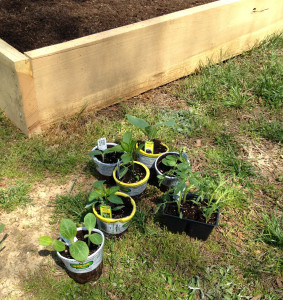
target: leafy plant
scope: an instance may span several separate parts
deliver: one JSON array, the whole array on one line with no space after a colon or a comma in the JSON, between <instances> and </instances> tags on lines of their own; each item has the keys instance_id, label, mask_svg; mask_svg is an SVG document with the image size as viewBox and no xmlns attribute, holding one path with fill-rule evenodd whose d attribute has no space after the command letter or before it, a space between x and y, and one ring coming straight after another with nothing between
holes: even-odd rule
<instances>
[{"instance_id":1,"label":"leafy plant","mask_svg":"<svg viewBox=\"0 0 283 300\"><path fill-rule=\"evenodd\" d=\"M177 184L170 189L169 193L164 195L166 203L171 198L170 196L173 192L173 201L170 202L176 203L179 216L181 219L183 216L181 209L182 204L186 203L188 194L194 192L196 196L192 196L190 200L197 205L198 205L206 222L208 222L212 215L214 213L218 210L221 203L229 191L221 188L227 183L222 179L218 184L205 178L199 177L200 173L193 173L190 164L182 154L180 156L172 155L167 156L161 161L166 165L172 167L172 170L167 171L162 175L157 175L161 183L164 180L166 176L172 176L172 173L177 179Z\"/></svg>"},{"instance_id":2,"label":"leafy plant","mask_svg":"<svg viewBox=\"0 0 283 300\"><path fill-rule=\"evenodd\" d=\"M171 127L177 124L175 122L173 119L171 119L165 122L159 123L158 123L154 125L149 124L148 122L144 120L128 114L126 114L126 116L129 122L133 125L139 128L146 136L148 141L151 141L156 137L158 128L162 126L167 126Z\"/></svg>"},{"instance_id":3,"label":"leafy plant","mask_svg":"<svg viewBox=\"0 0 283 300\"><path fill-rule=\"evenodd\" d=\"M118 192L119 188L118 186L107 188L104 184L105 181L95 181L93 185L94 190L90 192L89 198L89 202L86 206L86 208L90 207L96 204L96 203L100 203L100 205L112 205L110 204L119 205L111 208L113 212L114 211L118 210L124 207L123 199L114 193Z\"/></svg>"},{"instance_id":4,"label":"leafy plant","mask_svg":"<svg viewBox=\"0 0 283 300\"><path fill-rule=\"evenodd\" d=\"M48 246L52 245L55 250L60 252L65 250L66 243L69 247L70 254L75 260L79 261L83 261L87 259L89 255L89 250L90 242L96 245L100 245L102 242L102 236L97 233L92 233L92 231L95 227L96 223L96 217L91 213L89 213L85 216L84 221L85 226L89 232L83 237L88 239L88 243L83 242L85 241L76 240L77 228L75 224L72 220L68 219L64 219L61 221L59 229L60 235L63 241L51 239L53 238L46 236L39 237L39 241L40 245L44 246Z\"/></svg>"},{"instance_id":5,"label":"leafy plant","mask_svg":"<svg viewBox=\"0 0 283 300\"><path fill-rule=\"evenodd\" d=\"M123 136L123 138L120 144L121 145L114 146L112 149L119 152L124 152L121 157L123 163L118 166L119 170L118 178L120 179L130 170L134 175L134 162L137 158L139 150L143 147L144 144L139 145L139 147L136 147L137 141L132 139L132 135L131 132L125 132ZM119 168L122 167L121 169Z\"/></svg>"},{"instance_id":6,"label":"leafy plant","mask_svg":"<svg viewBox=\"0 0 283 300\"><path fill-rule=\"evenodd\" d=\"M4 229L5 225L4 224L0 224L0 234ZM4 242L0 242L0 247L3 243Z\"/></svg>"},{"instance_id":7,"label":"leafy plant","mask_svg":"<svg viewBox=\"0 0 283 300\"><path fill-rule=\"evenodd\" d=\"M97 149L89 152L88 155L93 156L97 156L101 155L102 157L102 161L103 163L105 159L105 155L111 153L116 152L115 148L113 151L113 147L109 148L108 148L103 151Z\"/></svg>"}]
</instances>

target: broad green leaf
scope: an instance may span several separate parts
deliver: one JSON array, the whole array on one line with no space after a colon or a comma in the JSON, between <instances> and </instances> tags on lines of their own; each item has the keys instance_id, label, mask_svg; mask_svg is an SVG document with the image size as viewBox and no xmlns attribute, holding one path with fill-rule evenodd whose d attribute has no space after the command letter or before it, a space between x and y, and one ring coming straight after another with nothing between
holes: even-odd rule
<instances>
[{"instance_id":1,"label":"broad green leaf","mask_svg":"<svg viewBox=\"0 0 283 300\"><path fill-rule=\"evenodd\" d=\"M115 186L110 188L107 190L107 195L111 195L114 194L119 191L120 187L119 189L119 186Z\"/></svg>"},{"instance_id":2,"label":"broad green leaf","mask_svg":"<svg viewBox=\"0 0 283 300\"><path fill-rule=\"evenodd\" d=\"M84 261L88 258L89 254L89 249L86 243L82 241L78 241L76 242L70 246L69 250L71 255L75 260L80 261Z\"/></svg>"},{"instance_id":3,"label":"broad green leaf","mask_svg":"<svg viewBox=\"0 0 283 300\"><path fill-rule=\"evenodd\" d=\"M63 219L60 224L60 228L59 229L61 234L64 238L68 239L72 242L75 236L76 236L77 230L75 223L72 220L68 219Z\"/></svg>"},{"instance_id":4,"label":"broad green leaf","mask_svg":"<svg viewBox=\"0 0 283 300\"><path fill-rule=\"evenodd\" d=\"M95 229L96 222L96 218L94 214L93 213L88 213L84 218L84 222L85 226L88 230L90 233L94 227Z\"/></svg>"},{"instance_id":5,"label":"broad green leaf","mask_svg":"<svg viewBox=\"0 0 283 300\"><path fill-rule=\"evenodd\" d=\"M91 201L99 199L99 197L102 197L103 195L103 191L99 190L95 190L91 192L89 196L89 199L87 200Z\"/></svg>"},{"instance_id":6,"label":"broad green leaf","mask_svg":"<svg viewBox=\"0 0 283 300\"><path fill-rule=\"evenodd\" d=\"M128 143L126 143L123 141L121 141L121 145L124 151L129 152L129 147Z\"/></svg>"},{"instance_id":7,"label":"broad green leaf","mask_svg":"<svg viewBox=\"0 0 283 300\"><path fill-rule=\"evenodd\" d=\"M44 246L48 246L52 245L53 241L53 239L47 236L43 236L38 239L40 245Z\"/></svg>"},{"instance_id":8,"label":"broad green leaf","mask_svg":"<svg viewBox=\"0 0 283 300\"><path fill-rule=\"evenodd\" d=\"M113 152L122 152L123 150L122 146L120 145L116 145L116 146L109 148L107 148L104 152L105 154Z\"/></svg>"},{"instance_id":9,"label":"broad green leaf","mask_svg":"<svg viewBox=\"0 0 283 300\"><path fill-rule=\"evenodd\" d=\"M118 196L114 194L113 194L108 197L107 198L111 203L116 204L123 204L123 200Z\"/></svg>"},{"instance_id":10,"label":"broad green leaf","mask_svg":"<svg viewBox=\"0 0 283 300\"><path fill-rule=\"evenodd\" d=\"M132 159L132 156L128 153L124 153L121 157L122 160L124 164L125 164L129 163Z\"/></svg>"},{"instance_id":11,"label":"broad green leaf","mask_svg":"<svg viewBox=\"0 0 283 300\"><path fill-rule=\"evenodd\" d=\"M105 181L106 180L103 180L99 181L95 181L92 186L95 188L101 189L102 187L103 189L103 185Z\"/></svg>"},{"instance_id":12,"label":"broad green leaf","mask_svg":"<svg viewBox=\"0 0 283 300\"><path fill-rule=\"evenodd\" d=\"M132 139L132 135L131 132L125 132L123 136L123 142L127 144L129 144L130 143ZM122 146L122 143L121 144Z\"/></svg>"},{"instance_id":13,"label":"broad green leaf","mask_svg":"<svg viewBox=\"0 0 283 300\"><path fill-rule=\"evenodd\" d=\"M122 206L117 206L114 208L112 208L112 211L117 211L125 207L124 205L120 205Z\"/></svg>"},{"instance_id":14,"label":"broad green leaf","mask_svg":"<svg viewBox=\"0 0 283 300\"><path fill-rule=\"evenodd\" d=\"M133 125L141 129L145 129L143 128L150 126L150 124L145 121L145 120L137 118L137 117L129 115L130 114L126 114L126 116L129 122Z\"/></svg>"},{"instance_id":15,"label":"broad green leaf","mask_svg":"<svg viewBox=\"0 0 283 300\"><path fill-rule=\"evenodd\" d=\"M61 241L57 240L56 239L53 243L53 246L56 251L60 252L65 250L65 243Z\"/></svg>"},{"instance_id":16,"label":"broad green leaf","mask_svg":"<svg viewBox=\"0 0 283 300\"><path fill-rule=\"evenodd\" d=\"M5 226L4 224L0 224L0 232L2 232Z\"/></svg>"},{"instance_id":17,"label":"broad green leaf","mask_svg":"<svg viewBox=\"0 0 283 300\"><path fill-rule=\"evenodd\" d=\"M168 159L167 160L167 156L166 158L162 159L162 163L167 166L173 167L176 166L176 160Z\"/></svg>"},{"instance_id":18,"label":"broad green leaf","mask_svg":"<svg viewBox=\"0 0 283 300\"><path fill-rule=\"evenodd\" d=\"M93 156L101 155L102 153L102 151L98 150L92 150L94 151L90 151L88 154L88 155Z\"/></svg>"},{"instance_id":19,"label":"broad green leaf","mask_svg":"<svg viewBox=\"0 0 283 300\"><path fill-rule=\"evenodd\" d=\"M89 238L92 243L98 245L102 244L103 239L101 235L97 233L94 233L90 235Z\"/></svg>"},{"instance_id":20,"label":"broad green leaf","mask_svg":"<svg viewBox=\"0 0 283 300\"><path fill-rule=\"evenodd\" d=\"M127 167L125 167L120 170L119 179L120 179L128 172L129 168Z\"/></svg>"}]
</instances>

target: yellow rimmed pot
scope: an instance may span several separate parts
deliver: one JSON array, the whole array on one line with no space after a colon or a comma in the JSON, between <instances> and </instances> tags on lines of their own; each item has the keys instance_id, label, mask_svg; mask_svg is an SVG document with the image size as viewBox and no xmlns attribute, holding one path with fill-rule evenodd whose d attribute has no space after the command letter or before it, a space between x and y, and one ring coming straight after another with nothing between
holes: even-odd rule
<instances>
[{"instance_id":1,"label":"yellow rimmed pot","mask_svg":"<svg viewBox=\"0 0 283 300\"><path fill-rule=\"evenodd\" d=\"M134 164L137 164L143 167L144 168L146 172L146 176L141 180L134 183L126 183L122 181L119 180L116 175L117 171L117 166L114 170L113 173L113 177L115 181L120 188L120 190L130 196L135 196L140 194L145 190L150 176L150 172L147 166L146 167L143 163L136 161L134 161Z\"/></svg>"},{"instance_id":2,"label":"yellow rimmed pot","mask_svg":"<svg viewBox=\"0 0 283 300\"><path fill-rule=\"evenodd\" d=\"M142 163L150 169L153 167L156 160L159 156L163 154L168 152L169 151L169 147L165 144L161 142L160 144L164 146L166 149L166 151L161 153L154 154L148 153L141 149L140 148L139 154L138 161ZM138 145L137 146L138 148Z\"/></svg>"},{"instance_id":3,"label":"yellow rimmed pot","mask_svg":"<svg viewBox=\"0 0 283 300\"><path fill-rule=\"evenodd\" d=\"M115 236L116 238L120 237L125 234L130 224L132 219L134 216L136 212L136 205L134 200L128 195L124 193L120 192L116 192L115 195L126 198L129 198L133 207L132 211L130 215L122 218L117 219L113 218L108 218L102 217L96 210L94 205L93 208L93 212L97 219L97 225L100 230L107 236Z\"/></svg>"}]
</instances>

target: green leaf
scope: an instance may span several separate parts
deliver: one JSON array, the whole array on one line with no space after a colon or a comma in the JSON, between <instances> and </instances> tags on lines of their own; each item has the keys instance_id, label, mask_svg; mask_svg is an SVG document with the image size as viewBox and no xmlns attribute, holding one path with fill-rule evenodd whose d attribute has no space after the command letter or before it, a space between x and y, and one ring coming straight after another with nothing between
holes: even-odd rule
<instances>
[{"instance_id":1,"label":"green leaf","mask_svg":"<svg viewBox=\"0 0 283 300\"><path fill-rule=\"evenodd\" d=\"M84 218L84 222L85 226L88 230L90 233L94 227L95 229L96 222L96 218L94 214L93 213L88 213Z\"/></svg>"},{"instance_id":2,"label":"green leaf","mask_svg":"<svg viewBox=\"0 0 283 300\"><path fill-rule=\"evenodd\" d=\"M43 236L38 239L40 245L44 246L48 246L52 245L53 241L53 239L47 236Z\"/></svg>"},{"instance_id":3,"label":"green leaf","mask_svg":"<svg viewBox=\"0 0 283 300\"><path fill-rule=\"evenodd\" d=\"M69 251L70 249L70 253L73 258L78 261L84 261L88 258L89 254L89 249L86 243L82 241L78 241L76 242L70 246Z\"/></svg>"},{"instance_id":4,"label":"green leaf","mask_svg":"<svg viewBox=\"0 0 283 300\"><path fill-rule=\"evenodd\" d=\"M88 154L88 155L93 156L102 155L102 151L98 150L92 150L94 151L90 151Z\"/></svg>"},{"instance_id":5,"label":"green leaf","mask_svg":"<svg viewBox=\"0 0 283 300\"><path fill-rule=\"evenodd\" d=\"M60 229L59 227L60 233L64 238L71 240L70 241L71 243L76 235L77 231L77 229L75 224L72 220L68 219L63 219L60 224Z\"/></svg>"},{"instance_id":6,"label":"green leaf","mask_svg":"<svg viewBox=\"0 0 283 300\"><path fill-rule=\"evenodd\" d=\"M65 250L65 243L61 241L57 240L56 239L53 243L53 246L56 251L60 252Z\"/></svg>"},{"instance_id":7,"label":"green leaf","mask_svg":"<svg viewBox=\"0 0 283 300\"><path fill-rule=\"evenodd\" d=\"M114 194L119 191L119 186L115 186L113 187L112 187L108 189L107 190L107 195L111 195Z\"/></svg>"},{"instance_id":8,"label":"green leaf","mask_svg":"<svg viewBox=\"0 0 283 300\"><path fill-rule=\"evenodd\" d=\"M120 145L116 145L116 146L109 148L108 147L105 151L104 150L105 154L112 152L122 152L123 150L122 146Z\"/></svg>"},{"instance_id":9,"label":"green leaf","mask_svg":"<svg viewBox=\"0 0 283 300\"><path fill-rule=\"evenodd\" d=\"M113 194L108 197L107 198L111 203L116 204L124 204L123 201L119 196Z\"/></svg>"},{"instance_id":10,"label":"green leaf","mask_svg":"<svg viewBox=\"0 0 283 300\"><path fill-rule=\"evenodd\" d=\"M129 168L127 167L125 167L120 170L119 179L120 179L128 172Z\"/></svg>"},{"instance_id":11,"label":"green leaf","mask_svg":"<svg viewBox=\"0 0 283 300\"><path fill-rule=\"evenodd\" d=\"M89 196L89 199L87 200L91 201L96 200L103 196L103 191L99 190L94 190L96 191L92 191Z\"/></svg>"},{"instance_id":12,"label":"green leaf","mask_svg":"<svg viewBox=\"0 0 283 300\"><path fill-rule=\"evenodd\" d=\"M129 122L133 125L141 129L143 129L149 126L151 125L145 121L145 120L137 118L137 117L129 115L130 114L126 114L126 116Z\"/></svg>"},{"instance_id":13,"label":"green leaf","mask_svg":"<svg viewBox=\"0 0 283 300\"><path fill-rule=\"evenodd\" d=\"M124 151L129 152L129 144L124 142L125 141L121 141L121 147L122 147Z\"/></svg>"},{"instance_id":14,"label":"green leaf","mask_svg":"<svg viewBox=\"0 0 283 300\"><path fill-rule=\"evenodd\" d=\"M104 188L103 187L103 183L104 185L105 180L100 180L102 181L95 181L92 186L95 188L100 189Z\"/></svg>"},{"instance_id":15,"label":"green leaf","mask_svg":"<svg viewBox=\"0 0 283 300\"><path fill-rule=\"evenodd\" d=\"M2 232L5 226L4 224L0 224L0 234Z\"/></svg>"},{"instance_id":16,"label":"green leaf","mask_svg":"<svg viewBox=\"0 0 283 300\"><path fill-rule=\"evenodd\" d=\"M131 132L125 132L123 136L123 142L127 144L129 144L130 143L132 139L132 136ZM122 146L122 141L121 144Z\"/></svg>"},{"instance_id":17,"label":"green leaf","mask_svg":"<svg viewBox=\"0 0 283 300\"><path fill-rule=\"evenodd\" d=\"M113 208L112 207L112 211L117 211L125 207L124 205L120 205L122 206L117 206Z\"/></svg>"},{"instance_id":18,"label":"green leaf","mask_svg":"<svg viewBox=\"0 0 283 300\"><path fill-rule=\"evenodd\" d=\"M125 164L129 163L132 159L132 158L131 154L128 153L124 153L121 157L122 160L124 164Z\"/></svg>"},{"instance_id":19,"label":"green leaf","mask_svg":"<svg viewBox=\"0 0 283 300\"><path fill-rule=\"evenodd\" d=\"M90 235L89 238L92 243L98 245L102 244L103 239L101 235L97 233L94 233Z\"/></svg>"}]
</instances>

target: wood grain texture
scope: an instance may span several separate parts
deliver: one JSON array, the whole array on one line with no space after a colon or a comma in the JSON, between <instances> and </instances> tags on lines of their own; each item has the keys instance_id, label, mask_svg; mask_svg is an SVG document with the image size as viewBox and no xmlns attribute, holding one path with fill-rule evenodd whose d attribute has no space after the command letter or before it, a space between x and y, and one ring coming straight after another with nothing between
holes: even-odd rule
<instances>
[{"instance_id":1,"label":"wood grain texture","mask_svg":"<svg viewBox=\"0 0 283 300\"><path fill-rule=\"evenodd\" d=\"M189 74L198 67L200 62L207 63L208 58L216 62L239 54L251 48L259 41L263 39L268 35L283 30L283 0L223 0L215 2L145 21L63 43L24 53L31 59L35 93L27 87L28 83L21 85L26 87L25 94L33 94L29 99L37 98L37 108L33 99L30 111L38 112L38 120L43 128L67 115L71 115L78 111L87 103L89 108L99 109L131 97ZM35 123L36 116L30 123Z\"/></svg>"},{"instance_id":2,"label":"wood grain texture","mask_svg":"<svg viewBox=\"0 0 283 300\"><path fill-rule=\"evenodd\" d=\"M15 49L2 40L0 38L0 107L11 121L26 134L29 135L41 132L37 107L37 101L35 95L30 61L26 56Z\"/></svg>"},{"instance_id":3,"label":"wood grain texture","mask_svg":"<svg viewBox=\"0 0 283 300\"><path fill-rule=\"evenodd\" d=\"M22 96L19 83L15 66L15 64L25 58L24 55L19 52L2 40L0 38L0 107L5 113L8 118L19 128L25 133L28 134L28 130L26 124L23 106L22 101Z\"/></svg>"}]
</instances>

